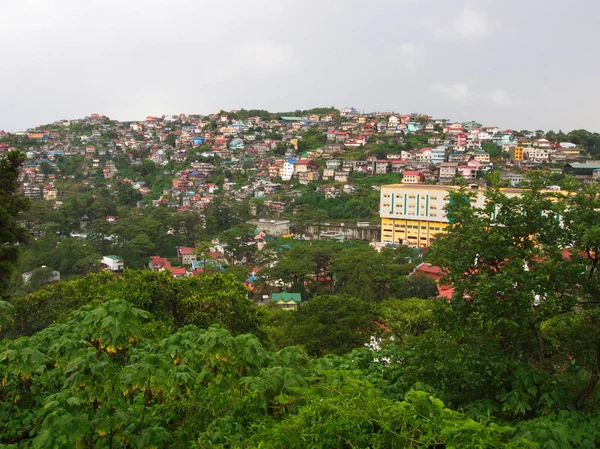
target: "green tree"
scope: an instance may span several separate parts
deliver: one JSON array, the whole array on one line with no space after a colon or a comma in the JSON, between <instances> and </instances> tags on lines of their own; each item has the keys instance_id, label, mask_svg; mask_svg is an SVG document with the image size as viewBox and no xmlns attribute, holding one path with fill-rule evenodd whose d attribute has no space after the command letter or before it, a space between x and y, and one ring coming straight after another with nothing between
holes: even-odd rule
<instances>
[{"instance_id":1,"label":"green tree","mask_svg":"<svg viewBox=\"0 0 600 449\"><path fill-rule=\"evenodd\" d=\"M368 342L375 332L375 323L376 313L372 305L357 298L343 295L323 295L314 297L301 306L295 313L295 325L291 331L297 344L302 344L310 355L322 355L327 353L342 354L350 352L354 348L361 346Z\"/></svg>"},{"instance_id":2,"label":"green tree","mask_svg":"<svg viewBox=\"0 0 600 449\"><path fill-rule=\"evenodd\" d=\"M142 197L140 193L134 189L130 183L118 182L116 188L116 201L118 205L133 207Z\"/></svg>"},{"instance_id":3,"label":"green tree","mask_svg":"<svg viewBox=\"0 0 600 449\"><path fill-rule=\"evenodd\" d=\"M18 187L18 180L19 170L25 158L23 153L16 151L9 151L4 158L0 160L0 297L5 294L5 290L11 275L11 270L18 256L18 249L19 245L25 243L28 239L28 235L26 229L20 226L15 219L18 213L29 208L29 201L23 197L17 196L16 191Z\"/></svg>"},{"instance_id":4,"label":"green tree","mask_svg":"<svg viewBox=\"0 0 600 449\"><path fill-rule=\"evenodd\" d=\"M176 145L176 138L175 134L171 133L169 133L166 138L164 142L173 147L177 146Z\"/></svg>"},{"instance_id":5,"label":"green tree","mask_svg":"<svg viewBox=\"0 0 600 449\"><path fill-rule=\"evenodd\" d=\"M251 262L253 259L257 249L256 243L254 239L256 231L256 226L246 223L242 223L224 232L219 235L219 240L226 245L227 250L230 254L230 265L234 267L236 260L243 260L247 263Z\"/></svg>"}]
</instances>

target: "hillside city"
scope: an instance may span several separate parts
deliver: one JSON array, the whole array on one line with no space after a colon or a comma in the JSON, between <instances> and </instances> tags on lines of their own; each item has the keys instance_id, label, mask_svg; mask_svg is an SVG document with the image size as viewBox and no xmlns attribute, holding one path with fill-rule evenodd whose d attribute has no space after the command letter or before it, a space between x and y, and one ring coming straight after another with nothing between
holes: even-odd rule
<instances>
[{"instance_id":1,"label":"hillside city","mask_svg":"<svg viewBox=\"0 0 600 449\"><path fill-rule=\"evenodd\" d=\"M421 114L369 113L331 107L280 113L243 109L204 115L170 115L123 123L97 113L16 132L0 131L0 420L1 447L226 447L237 448L426 447L589 448L599 445L600 315L598 308L600 257L600 134L588 131L512 130L473 121L459 122Z\"/></svg>"},{"instance_id":2,"label":"hillside city","mask_svg":"<svg viewBox=\"0 0 600 449\"><path fill-rule=\"evenodd\" d=\"M0 155L18 147L27 153L20 177L22 195L34 202L34 209L21 221L36 238L52 233L67 241L89 238L95 242L93 255L85 251L85 258L58 271L61 262L32 257L22 267L25 281L38 268L52 269L48 281L103 268L118 271L126 267L148 266L152 270L169 269L174 276L189 276L204 270L194 249L199 239L212 241L207 254L218 267L238 265L245 255L233 252L216 233L243 222L253 225L258 249L270 239L283 236L303 239L364 240L379 248L389 244L403 244L424 249L447 224L444 209L448 188L462 182L485 187L490 173L497 172L505 187L519 187L527 170L542 169L558 179L566 173L585 183L600 180L600 162L593 159L600 151L600 137L581 129L569 133L503 129L474 122L455 122L422 114L362 113L350 106L340 110L324 108L280 114L259 110L222 111L209 115L171 115L130 122L118 122L96 113L82 119L62 120L17 133L0 132ZM403 184L402 197L407 192L436 192L440 195L427 195L427 212L424 216L390 207L388 184ZM161 208L162 226L153 236L151 229L157 222L141 223L142 233L132 233L132 226L145 208ZM260 267L249 266L248 280ZM173 242L172 248L157 242L166 239Z\"/></svg>"}]
</instances>

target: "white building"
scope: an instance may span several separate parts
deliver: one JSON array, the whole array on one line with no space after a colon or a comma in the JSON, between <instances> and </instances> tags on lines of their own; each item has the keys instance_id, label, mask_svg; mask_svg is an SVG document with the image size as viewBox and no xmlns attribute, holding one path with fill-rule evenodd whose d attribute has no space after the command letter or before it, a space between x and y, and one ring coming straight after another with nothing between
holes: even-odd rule
<instances>
[{"instance_id":1,"label":"white building","mask_svg":"<svg viewBox=\"0 0 600 449\"><path fill-rule=\"evenodd\" d=\"M282 180L286 181L291 179L292 178L294 174L294 170L296 162L296 159L291 158L287 159L286 159L283 166L283 170L281 176Z\"/></svg>"},{"instance_id":2,"label":"white building","mask_svg":"<svg viewBox=\"0 0 600 449\"><path fill-rule=\"evenodd\" d=\"M122 271L124 268L124 262L122 258L118 256L114 255L109 255L107 256L103 256L101 264L107 267L105 268L112 271Z\"/></svg>"}]
</instances>

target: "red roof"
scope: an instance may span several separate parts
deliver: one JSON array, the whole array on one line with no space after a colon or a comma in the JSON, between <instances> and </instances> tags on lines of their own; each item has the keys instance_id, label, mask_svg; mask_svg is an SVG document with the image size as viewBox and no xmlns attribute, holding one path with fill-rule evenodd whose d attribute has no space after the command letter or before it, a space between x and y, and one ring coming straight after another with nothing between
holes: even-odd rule
<instances>
[{"instance_id":1,"label":"red roof","mask_svg":"<svg viewBox=\"0 0 600 449\"><path fill-rule=\"evenodd\" d=\"M223 254L220 252L214 252L209 251L205 252L205 255L209 256L209 257L217 259L223 257Z\"/></svg>"},{"instance_id":2,"label":"red roof","mask_svg":"<svg viewBox=\"0 0 600 449\"><path fill-rule=\"evenodd\" d=\"M163 258L159 256L151 256L150 258L151 262L155 267L164 268L170 268L170 262L165 258Z\"/></svg>"},{"instance_id":3,"label":"red roof","mask_svg":"<svg viewBox=\"0 0 600 449\"><path fill-rule=\"evenodd\" d=\"M178 249L179 254L184 255L194 254L195 248L189 247L182 247Z\"/></svg>"},{"instance_id":4,"label":"red roof","mask_svg":"<svg viewBox=\"0 0 600 449\"><path fill-rule=\"evenodd\" d=\"M173 275L184 275L186 274L186 270L185 268L173 267L169 268L169 269Z\"/></svg>"}]
</instances>

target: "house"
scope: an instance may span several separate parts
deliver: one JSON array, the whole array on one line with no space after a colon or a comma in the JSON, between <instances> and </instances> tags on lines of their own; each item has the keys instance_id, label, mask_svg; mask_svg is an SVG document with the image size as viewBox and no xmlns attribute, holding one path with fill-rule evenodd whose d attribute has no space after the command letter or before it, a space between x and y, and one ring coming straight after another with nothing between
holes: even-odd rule
<instances>
[{"instance_id":1,"label":"house","mask_svg":"<svg viewBox=\"0 0 600 449\"><path fill-rule=\"evenodd\" d=\"M448 285L440 284L441 279L444 277L445 273L441 268L430 264L425 262L423 262L416 267L407 277L424 276L429 278L435 281L437 285L438 293L438 297L442 298L451 299L454 292L454 288Z\"/></svg>"},{"instance_id":2,"label":"house","mask_svg":"<svg viewBox=\"0 0 600 449\"><path fill-rule=\"evenodd\" d=\"M310 171L302 172L298 174L298 179L299 183L305 185L310 183L311 182L318 181L320 178L320 174L319 172L315 170L316 171Z\"/></svg>"},{"instance_id":3,"label":"house","mask_svg":"<svg viewBox=\"0 0 600 449\"><path fill-rule=\"evenodd\" d=\"M388 173L391 167L391 161L385 160L376 160L375 163L375 174L384 174Z\"/></svg>"},{"instance_id":4,"label":"house","mask_svg":"<svg viewBox=\"0 0 600 449\"><path fill-rule=\"evenodd\" d=\"M350 139L350 134L349 132L339 131L335 131L335 141L339 143L342 143Z\"/></svg>"},{"instance_id":5,"label":"house","mask_svg":"<svg viewBox=\"0 0 600 449\"><path fill-rule=\"evenodd\" d=\"M124 268L124 261L121 257L114 255L103 256L101 261L101 265L107 270L114 271L122 271Z\"/></svg>"},{"instance_id":6,"label":"house","mask_svg":"<svg viewBox=\"0 0 600 449\"><path fill-rule=\"evenodd\" d=\"M280 293L272 293L272 299L280 308L288 310L297 310L298 306L302 301L300 293L290 293L285 291Z\"/></svg>"},{"instance_id":7,"label":"house","mask_svg":"<svg viewBox=\"0 0 600 449\"><path fill-rule=\"evenodd\" d=\"M447 134L455 134L462 133L463 131L463 125L460 123L452 123L444 128L444 133Z\"/></svg>"},{"instance_id":8,"label":"house","mask_svg":"<svg viewBox=\"0 0 600 449\"><path fill-rule=\"evenodd\" d=\"M169 261L165 258L163 258L159 256L151 256L149 261L148 268L152 271L162 271L168 268L170 269L171 265Z\"/></svg>"},{"instance_id":9,"label":"house","mask_svg":"<svg viewBox=\"0 0 600 449\"><path fill-rule=\"evenodd\" d=\"M358 112L354 107L345 107L340 110L340 115L344 117L347 117L351 115L355 115L359 113Z\"/></svg>"},{"instance_id":10,"label":"house","mask_svg":"<svg viewBox=\"0 0 600 449\"><path fill-rule=\"evenodd\" d=\"M432 148L430 152L430 160L432 164L441 164L445 162L446 160L446 148L444 147L439 147L435 148Z\"/></svg>"},{"instance_id":11,"label":"house","mask_svg":"<svg viewBox=\"0 0 600 449\"><path fill-rule=\"evenodd\" d=\"M56 188L51 186L44 186L43 190L42 191L43 199L46 200L56 200L57 198L57 194L58 192Z\"/></svg>"},{"instance_id":12,"label":"house","mask_svg":"<svg viewBox=\"0 0 600 449\"><path fill-rule=\"evenodd\" d=\"M448 184L452 183L457 174L457 169L459 164L456 162L447 162L439 165L438 170L438 176L439 182L444 184Z\"/></svg>"},{"instance_id":13,"label":"house","mask_svg":"<svg viewBox=\"0 0 600 449\"><path fill-rule=\"evenodd\" d=\"M524 179L524 178L523 174L517 173L508 173L500 175L500 179L503 180L507 181L510 185L512 187L518 187Z\"/></svg>"},{"instance_id":14,"label":"house","mask_svg":"<svg viewBox=\"0 0 600 449\"><path fill-rule=\"evenodd\" d=\"M474 158L475 160L482 163L489 163L490 161L490 156L487 152L480 150L473 152Z\"/></svg>"},{"instance_id":15,"label":"house","mask_svg":"<svg viewBox=\"0 0 600 449\"><path fill-rule=\"evenodd\" d=\"M417 162L429 164L431 161L432 148L420 148L415 155L415 162Z\"/></svg>"},{"instance_id":16,"label":"house","mask_svg":"<svg viewBox=\"0 0 600 449\"><path fill-rule=\"evenodd\" d=\"M23 285L28 285L36 276L38 285L43 285L51 283L60 281L60 272L55 270L49 269L44 265L41 268L28 272L22 274Z\"/></svg>"},{"instance_id":17,"label":"house","mask_svg":"<svg viewBox=\"0 0 600 449\"><path fill-rule=\"evenodd\" d=\"M432 133L435 132L435 124L431 122L429 122L425 125L424 130L424 131L428 133Z\"/></svg>"},{"instance_id":18,"label":"house","mask_svg":"<svg viewBox=\"0 0 600 449\"><path fill-rule=\"evenodd\" d=\"M177 258L178 264L185 265L191 265L193 261L197 261L197 257L195 253L195 248L189 247L178 247L177 250Z\"/></svg>"},{"instance_id":19,"label":"house","mask_svg":"<svg viewBox=\"0 0 600 449\"><path fill-rule=\"evenodd\" d=\"M540 139L535 139L533 142L533 147L545 149L550 149L552 144L547 139L543 138L538 138Z\"/></svg>"},{"instance_id":20,"label":"house","mask_svg":"<svg viewBox=\"0 0 600 449\"><path fill-rule=\"evenodd\" d=\"M341 170L338 170L334 171L334 179L336 182L340 182L344 183L348 182L350 174L350 172Z\"/></svg>"},{"instance_id":21,"label":"house","mask_svg":"<svg viewBox=\"0 0 600 449\"><path fill-rule=\"evenodd\" d=\"M169 267L168 270L170 271L173 278L179 278L188 276L188 274L185 268L181 267Z\"/></svg>"},{"instance_id":22,"label":"house","mask_svg":"<svg viewBox=\"0 0 600 449\"><path fill-rule=\"evenodd\" d=\"M418 171L404 171L403 174L402 184L415 184L419 183L424 182L424 175L422 172Z\"/></svg>"},{"instance_id":23,"label":"house","mask_svg":"<svg viewBox=\"0 0 600 449\"><path fill-rule=\"evenodd\" d=\"M395 159L391 161L391 172L394 173L401 173L407 165L407 160Z\"/></svg>"}]
</instances>

